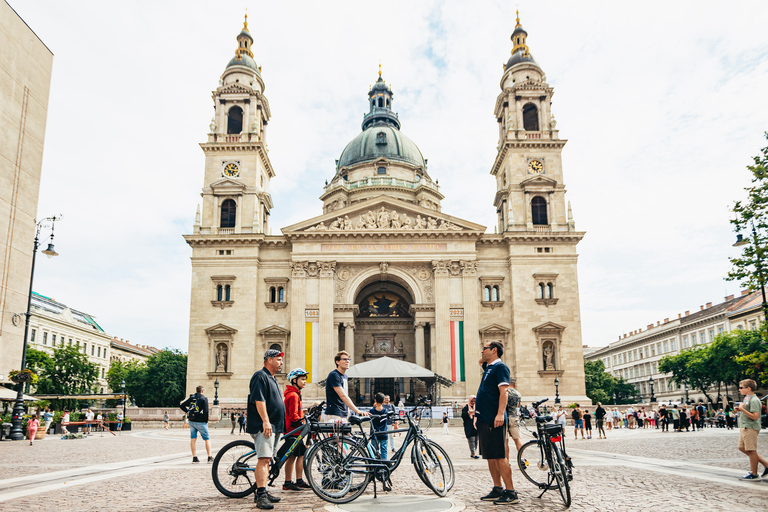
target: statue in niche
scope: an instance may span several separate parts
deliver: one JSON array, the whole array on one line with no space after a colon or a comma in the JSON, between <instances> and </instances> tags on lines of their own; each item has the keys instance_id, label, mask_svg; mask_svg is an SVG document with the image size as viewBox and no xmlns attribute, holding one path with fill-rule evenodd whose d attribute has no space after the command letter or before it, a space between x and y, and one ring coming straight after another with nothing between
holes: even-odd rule
<instances>
[{"instance_id":1,"label":"statue in niche","mask_svg":"<svg viewBox=\"0 0 768 512\"><path fill-rule=\"evenodd\" d=\"M225 343L221 343L217 345L216 356L216 372L227 372L227 359L228 349Z\"/></svg>"},{"instance_id":2,"label":"statue in niche","mask_svg":"<svg viewBox=\"0 0 768 512\"><path fill-rule=\"evenodd\" d=\"M417 229L424 229L425 225L424 219L419 215L417 215L414 228Z\"/></svg>"},{"instance_id":3,"label":"statue in niche","mask_svg":"<svg viewBox=\"0 0 768 512\"><path fill-rule=\"evenodd\" d=\"M545 344L543 349L544 363L545 370L556 370L554 363L554 349L552 343Z\"/></svg>"},{"instance_id":4,"label":"statue in niche","mask_svg":"<svg viewBox=\"0 0 768 512\"><path fill-rule=\"evenodd\" d=\"M359 217L355 227L356 230L363 230L366 226L365 217L362 213Z\"/></svg>"}]
</instances>

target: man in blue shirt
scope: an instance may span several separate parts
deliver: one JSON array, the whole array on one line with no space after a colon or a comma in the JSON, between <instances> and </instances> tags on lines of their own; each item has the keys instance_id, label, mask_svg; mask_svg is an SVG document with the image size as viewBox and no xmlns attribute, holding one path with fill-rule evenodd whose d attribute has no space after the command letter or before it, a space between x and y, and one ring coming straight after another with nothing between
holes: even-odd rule
<instances>
[{"instance_id":1,"label":"man in blue shirt","mask_svg":"<svg viewBox=\"0 0 768 512\"><path fill-rule=\"evenodd\" d=\"M348 415L348 407L358 415L367 416L367 412L360 411L354 404L348 395L348 378L345 374L349 368L351 363L350 355L345 351L339 351L334 358L336 369L330 372L326 380L326 402L325 421L341 420L345 422Z\"/></svg>"},{"instance_id":2,"label":"man in blue shirt","mask_svg":"<svg viewBox=\"0 0 768 512\"><path fill-rule=\"evenodd\" d=\"M488 495L481 497L482 501L492 501L496 504L512 504L520 502L513 485L510 465L506 456L506 429L505 412L507 404L507 392L510 382L510 369L500 360L504 350L501 342L493 341L483 345L481 358L483 374L476 398L476 410L475 414L481 455L487 460L494 487ZM505 488L500 487L503 479Z\"/></svg>"}]
</instances>

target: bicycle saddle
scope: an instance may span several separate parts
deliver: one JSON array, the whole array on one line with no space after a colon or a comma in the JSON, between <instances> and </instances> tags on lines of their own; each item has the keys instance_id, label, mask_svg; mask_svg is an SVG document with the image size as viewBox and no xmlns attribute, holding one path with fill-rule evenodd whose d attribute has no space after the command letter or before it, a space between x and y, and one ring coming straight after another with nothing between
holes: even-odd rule
<instances>
[{"instance_id":1,"label":"bicycle saddle","mask_svg":"<svg viewBox=\"0 0 768 512\"><path fill-rule=\"evenodd\" d=\"M553 419L551 415L547 415L543 416L537 416L536 418L536 422L539 423L546 423L552 421L552 419Z\"/></svg>"},{"instance_id":2,"label":"bicycle saddle","mask_svg":"<svg viewBox=\"0 0 768 512\"><path fill-rule=\"evenodd\" d=\"M348 419L349 423L353 425L360 425L364 422L366 421L370 421L372 419L369 417L362 417L354 415L351 415Z\"/></svg>"}]
</instances>

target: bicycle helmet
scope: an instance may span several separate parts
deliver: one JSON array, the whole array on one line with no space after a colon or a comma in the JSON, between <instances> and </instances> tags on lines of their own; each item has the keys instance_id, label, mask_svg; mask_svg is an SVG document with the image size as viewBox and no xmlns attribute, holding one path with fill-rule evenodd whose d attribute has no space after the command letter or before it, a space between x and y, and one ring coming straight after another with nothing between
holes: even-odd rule
<instances>
[{"instance_id":1,"label":"bicycle helmet","mask_svg":"<svg viewBox=\"0 0 768 512\"><path fill-rule=\"evenodd\" d=\"M288 375L288 381L290 382L295 378L302 376L307 376L308 372L302 368L298 367L290 371Z\"/></svg>"}]
</instances>

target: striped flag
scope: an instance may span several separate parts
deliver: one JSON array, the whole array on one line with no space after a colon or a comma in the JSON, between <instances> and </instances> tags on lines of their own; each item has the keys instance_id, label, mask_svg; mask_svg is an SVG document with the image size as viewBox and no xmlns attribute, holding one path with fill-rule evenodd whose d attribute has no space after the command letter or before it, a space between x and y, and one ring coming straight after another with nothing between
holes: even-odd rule
<instances>
[{"instance_id":1,"label":"striped flag","mask_svg":"<svg viewBox=\"0 0 768 512\"><path fill-rule=\"evenodd\" d=\"M464 356L464 344L463 321L451 321L450 332L451 375L451 378L454 382L465 381Z\"/></svg>"}]
</instances>

